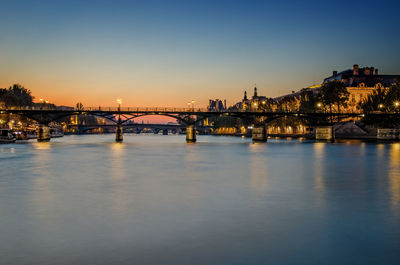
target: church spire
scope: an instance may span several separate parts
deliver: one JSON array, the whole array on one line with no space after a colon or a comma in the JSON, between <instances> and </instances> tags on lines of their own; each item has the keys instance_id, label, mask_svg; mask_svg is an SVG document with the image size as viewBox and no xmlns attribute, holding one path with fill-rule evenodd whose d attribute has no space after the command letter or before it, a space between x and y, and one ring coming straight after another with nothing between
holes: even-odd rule
<instances>
[{"instance_id":1,"label":"church spire","mask_svg":"<svg viewBox=\"0 0 400 265\"><path fill-rule=\"evenodd\" d=\"M254 97L253 95L254 98L257 97L257 88L255 84L254 91Z\"/></svg>"},{"instance_id":2,"label":"church spire","mask_svg":"<svg viewBox=\"0 0 400 265\"><path fill-rule=\"evenodd\" d=\"M243 100L246 101L247 101L247 91L244 91L244 96Z\"/></svg>"}]
</instances>

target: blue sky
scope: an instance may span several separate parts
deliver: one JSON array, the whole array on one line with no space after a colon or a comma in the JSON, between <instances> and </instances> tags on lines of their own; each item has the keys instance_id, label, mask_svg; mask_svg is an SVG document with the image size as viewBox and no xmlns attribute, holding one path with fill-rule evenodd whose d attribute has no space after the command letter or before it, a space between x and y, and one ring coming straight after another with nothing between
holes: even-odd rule
<instances>
[{"instance_id":1,"label":"blue sky","mask_svg":"<svg viewBox=\"0 0 400 265\"><path fill-rule=\"evenodd\" d=\"M195 99L199 105L205 106L209 98L225 98L232 104L241 98L244 89L251 90L256 82L261 94L272 97L318 83L333 70L344 70L357 63L361 66L375 66L385 73L400 73L399 3L392 1L130 1L2 1L0 20L0 87L5 87L17 82L31 89L37 97L46 97L57 104L71 104L80 101L87 105L113 105L116 97L122 97L126 106L185 106L188 100Z\"/></svg>"}]
</instances>

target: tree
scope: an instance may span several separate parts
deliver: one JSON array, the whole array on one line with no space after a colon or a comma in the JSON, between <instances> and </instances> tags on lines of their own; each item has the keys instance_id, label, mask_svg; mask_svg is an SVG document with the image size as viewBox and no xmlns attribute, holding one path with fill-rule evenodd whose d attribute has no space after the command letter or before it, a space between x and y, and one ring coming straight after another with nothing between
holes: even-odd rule
<instances>
[{"instance_id":1,"label":"tree","mask_svg":"<svg viewBox=\"0 0 400 265\"><path fill-rule=\"evenodd\" d=\"M375 90L374 90L372 94L371 94L365 99L361 102L360 101L360 106L364 113L370 113L368 112L378 111L385 112L389 109L386 103L388 95L388 90L380 88L379 88Z\"/></svg>"},{"instance_id":2,"label":"tree","mask_svg":"<svg viewBox=\"0 0 400 265\"><path fill-rule=\"evenodd\" d=\"M76 109L79 110L83 110L83 104L80 102L79 101L76 105Z\"/></svg>"},{"instance_id":3,"label":"tree","mask_svg":"<svg viewBox=\"0 0 400 265\"><path fill-rule=\"evenodd\" d=\"M259 107L258 105L258 109L263 111L268 112L273 111L273 107L275 103L275 102L272 98L268 98L265 100L260 102Z\"/></svg>"},{"instance_id":4,"label":"tree","mask_svg":"<svg viewBox=\"0 0 400 265\"><path fill-rule=\"evenodd\" d=\"M400 111L400 82L398 81L390 86L388 89L384 89L380 88L376 90L370 95L362 102L360 103L360 107L366 115L363 119L363 122L370 125L374 125L380 127L392 128L400 125L400 119L395 116L383 116L378 118L373 115L367 115L375 112L381 112L390 114Z\"/></svg>"},{"instance_id":5,"label":"tree","mask_svg":"<svg viewBox=\"0 0 400 265\"><path fill-rule=\"evenodd\" d=\"M300 111L308 113L315 112L318 110L318 102L319 104L321 100L321 96L320 94L306 88L305 88L301 90L300 95L300 104L299 109Z\"/></svg>"},{"instance_id":6,"label":"tree","mask_svg":"<svg viewBox=\"0 0 400 265\"><path fill-rule=\"evenodd\" d=\"M340 112L340 106L346 106L350 94L347 90L346 86L343 82L336 80L325 83L325 84L322 85L320 89L321 99L324 105L328 106L331 114L332 112L332 107L335 103L337 106L337 111Z\"/></svg>"},{"instance_id":7,"label":"tree","mask_svg":"<svg viewBox=\"0 0 400 265\"><path fill-rule=\"evenodd\" d=\"M286 112L294 112L298 110L296 97L292 96L286 96L282 98L277 102L277 108L279 111Z\"/></svg>"},{"instance_id":8,"label":"tree","mask_svg":"<svg viewBox=\"0 0 400 265\"><path fill-rule=\"evenodd\" d=\"M0 101L4 103L5 107L18 106L32 106L33 104L33 98L35 98L31 95L31 91L25 88L19 84L15 84L6 89L0 89Z\"/></svg>"}]
</instances>

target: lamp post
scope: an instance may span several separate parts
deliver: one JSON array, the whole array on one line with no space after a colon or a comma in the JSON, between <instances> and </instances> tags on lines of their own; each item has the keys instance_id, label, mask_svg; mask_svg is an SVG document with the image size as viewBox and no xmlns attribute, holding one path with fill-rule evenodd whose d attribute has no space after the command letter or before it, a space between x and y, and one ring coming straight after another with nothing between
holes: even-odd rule
<instances>
[{"instance_id":1,"label":"lamp post","mask_svg":"<svg viewBox=\"0 0 400 265\"><path fill-rule=\"evenodd\" d=\"M191 100L192 107L192 111L194 111L194 105L195 101L193 100Z\"/></svg>"},{"instance_id":2,"label":"lamp post","mask_svg":"<svg viewBox=\"0 0 400 265\"><path fill-rule=\"evenodd\" d=\"M121 109L122 100L119 98L116 100L118 104L118 111L122 110Z\"/></svg>"},{"instance_id":3,"label":"lamp post","mask_svg":"<svg viewBox=\"0 0 400 265\"><path fill-rule=\"evenodd\" d=\"M317 106L317 110L320 110L322 108L322 104L319 102L315 105Z\"/></svg>"}]
</instances>

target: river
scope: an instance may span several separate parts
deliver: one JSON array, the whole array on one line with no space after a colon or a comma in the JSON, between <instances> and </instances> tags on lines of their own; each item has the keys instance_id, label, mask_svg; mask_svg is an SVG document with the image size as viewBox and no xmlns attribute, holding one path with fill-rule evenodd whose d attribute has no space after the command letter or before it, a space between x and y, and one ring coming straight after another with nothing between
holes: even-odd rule
<instances>
[{"instance_id":1,"label":"river","mask_svg":"<svg viewBox=\"0 0 400 265\"><path fill-rule=\"evenodd\" d=\"M144 264L275 264L399 264L400 252L400 143L374 143L352 142L324 143L305 140L270 139L264 144L253 144L248 138L199 136L196 144L185 144L185 136L173 135L126 135L123 143L114 143L114 135L67 136L44 143L32 142L0 145L0 264L66 264Z\"/></svg>"}]
</instances>

